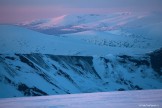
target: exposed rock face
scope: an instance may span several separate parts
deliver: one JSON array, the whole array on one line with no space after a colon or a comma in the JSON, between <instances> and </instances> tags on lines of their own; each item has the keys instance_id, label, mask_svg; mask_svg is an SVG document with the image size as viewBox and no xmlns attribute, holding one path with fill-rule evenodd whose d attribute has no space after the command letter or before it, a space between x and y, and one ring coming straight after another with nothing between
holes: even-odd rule
<instances>
[{"instance_id":1,"label":"exposed rock face","mask_svg":"<svg viewBox=\"0 0 162 108\"><path fill-rule=\"evenodd\" d=\"M108 55L103 57L79 56L62 56L43 54L0 54L0 84L1 88L0 97L38 96L42 95L61 94L84 93L90 92L115 91L133 90L150 89L158 89L162 88L162 50L159 50L152 53L141 56L134 56L134 57L126 55L115 56L113 55Z\"/></svg>"}]
</instances>

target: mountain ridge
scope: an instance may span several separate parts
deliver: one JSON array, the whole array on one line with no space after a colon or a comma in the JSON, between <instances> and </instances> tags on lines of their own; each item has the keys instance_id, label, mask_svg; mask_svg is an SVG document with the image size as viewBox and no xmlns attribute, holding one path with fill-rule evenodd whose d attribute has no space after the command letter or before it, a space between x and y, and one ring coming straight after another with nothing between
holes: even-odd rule
<instances>
[{"instance_id":1,"label":"mountain ridge","mask_svg":"<svg viewBox=\"0 0 162 108\"><path fill-rule=\"evenodd\" d=\"M155 59L160 59L162 53L153 53L141 56L137 56L121 55L115 56L110 54L106 56L102 57L98 56L63 56L59 56L47 54L0 54L0 71L1 69L0 78L1 90L0 97L2 98L7 97L38 96L46 95L63 94L84 93L99 92L116 91L135 90L160 89L162 88L161 80L161 70L162 66L161 61L155 64L154 63ZM158 51L161 52L161 50Z\"/></svg>"}]
</instances>

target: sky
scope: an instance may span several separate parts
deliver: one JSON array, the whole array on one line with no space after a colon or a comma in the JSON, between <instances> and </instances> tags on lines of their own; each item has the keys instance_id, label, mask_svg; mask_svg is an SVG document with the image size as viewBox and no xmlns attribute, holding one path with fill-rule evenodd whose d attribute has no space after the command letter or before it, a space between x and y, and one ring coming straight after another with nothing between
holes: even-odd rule
<instances>
[{"instance_id":1,"label":"sky","mask_svg":"<svg viewBox=\"0 0 162 108\"><path fill-rule=\"evenodd\" d=\"M128 11L135 12L145 12L162 11L162 0L0 0L0 21L1 25L2 23L6 24L14 23L31 20L38 19L48 18L60 16L66 14L74 14L78 13L85 14L89 13L102 14L106 14L114 12Z\"/></svg>"}]
</instances>

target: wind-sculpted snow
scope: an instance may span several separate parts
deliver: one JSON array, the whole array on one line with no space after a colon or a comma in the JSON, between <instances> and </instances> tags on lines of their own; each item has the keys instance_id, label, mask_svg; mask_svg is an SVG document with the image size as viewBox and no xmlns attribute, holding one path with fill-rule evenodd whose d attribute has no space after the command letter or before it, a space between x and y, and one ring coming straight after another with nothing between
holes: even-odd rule
<instances>
[{"instance_id":1,"label":"wind-sculpted snow","mask_svg":"<svg viewBox=\"0 0 162 108\"><path fill-rule=\"evenodd\" d=\"M1 90L0 95L1 98L8 97L34 96L50 95L59 94L87 93L95 92L118 91L131 90L154 89L162 89L162 74L161 67L162 69L161 58L161 49L150 54L142 55L131 56L125 55L117 55L119 56L108 54L110 55L104 56L63 56L47 54L40 54L36 53L30 54L0 54L0 86ZM155 63L158 58L160 62Z\"/></svg>"},{"instance_id":2,"label":"wind-sculpted snow","mask_svg":"<svg viewBox=\"0 0 162 108\"><path fill-rule=\"evenodd\" d=\"M31 97L11 98L4 99L0 99L0 107L5 108L50 108L151 108L161 108L162 104L162 92L161 94L162 90L160 89L158 90L150 90L130 91L125 91L111 92L87 93L81 94L61 95L47 96Z\"/></svg>"}]
</instances>

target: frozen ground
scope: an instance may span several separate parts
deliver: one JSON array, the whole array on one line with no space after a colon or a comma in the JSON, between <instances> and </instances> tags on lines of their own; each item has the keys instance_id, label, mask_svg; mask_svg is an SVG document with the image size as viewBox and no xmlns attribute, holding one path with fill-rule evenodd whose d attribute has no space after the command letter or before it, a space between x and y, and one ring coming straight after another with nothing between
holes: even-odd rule
<instances>
[{"instance_id":1,"label":"frozen ground","mask_svg":"<svg viewBox=\"0 0 162 108\"><path fill-rule=\"evenodd\" d=\"M46 96L34 97L16 98L12 98L0 99L0 108L161 108L162 106L162 90L160 89L158 90L150 90L132 91L112 92L94 93L78 94L64 95Z\"/></svg>"}]
</instances>

